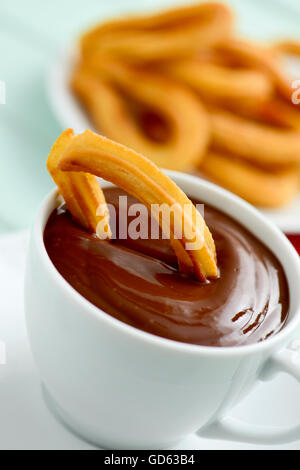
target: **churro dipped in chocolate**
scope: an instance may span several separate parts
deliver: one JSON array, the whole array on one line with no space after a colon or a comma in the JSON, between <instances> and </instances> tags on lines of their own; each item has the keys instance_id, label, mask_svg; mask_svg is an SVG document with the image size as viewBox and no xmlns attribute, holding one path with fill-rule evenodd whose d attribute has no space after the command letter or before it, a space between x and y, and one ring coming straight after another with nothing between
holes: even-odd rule
<instances>
[{"instance_id":1,"label":"churro dipped in chocolate","mask_svg":"<svg viewBox=\"0 0 300 470\"><path fill-rule=\"evenodd\" d=\"M180 269L187 274L192 274L201 281L218 277L217 261L214 241L208 228L203 218L192 203L179 187L152 162L147 158L136 152L90 131L86 132L80 135L73 137L69 145L61 148L61 152L57 167L58 171L67 176L75 174L84 175L95 175L108 180L138 199L150 210L152 205L160 206L165 205L171 210L171 216L167 219L159 212L155 215L162 229L167 221L172 246L176 254ZM98 213L98 209L95 205L95 200L91 197L93 193L91 186L76 185L76 180L69 195L69 189L61 185L66 202L70 201L70 211L77 221L81 222L73 205L73 195L81 208L82 199L88 206L86 210L88 214L92 212ZM96 231L102 233L101 229L97 226ZM178 228L184 229L179 234ZM102 226L101 220L97 225ZM84 219L83 226L87 226ZM108 220L104 220L105 227ZM103 201L99 200L101 207Z\"/></svg>"},{"instance_id":2,"label":"churro dipped in chocolate","mask_svg":"<svg viewBox=\"0 0 300 470\"><path fill-rule=\"evenodd\" d=\"M273 254L257 239L236 221L212 207L205 205L205 219L213 235L218 256L219 278L203 283L185 275L178 270L176 256L168 240L164 239L161 232L158 239L152 239L150 228L145 239L130 238L130 226L135 220L133 208L139 201L117 187L102 189L113 219L116 213L116 223L112 229L112 241L99 240L75 222L72 218L66 206L61 206L53 211L45 228L44 237L45 246L51 260L58 271L75 290L103 312L128 325L158 336L191 344L226 347L257 343L275 335L285 324L289 310L289 298L288 287L283 268ZM144 211L142 217L143 224L151 227L153 222L150 212ZM121 200L125 196L129 210L123 211ZM120 235L120 225L127 227L125 238ZM194 200L195 204L203 201Z\"/></svg>"}]
</instances>

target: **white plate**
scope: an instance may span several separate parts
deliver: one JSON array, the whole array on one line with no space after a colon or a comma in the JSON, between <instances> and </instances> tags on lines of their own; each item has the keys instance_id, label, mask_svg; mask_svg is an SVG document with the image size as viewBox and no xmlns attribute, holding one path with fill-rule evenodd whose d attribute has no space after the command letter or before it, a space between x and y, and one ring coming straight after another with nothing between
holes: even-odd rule
<instances>
[{"instance_id":1,"label":"white plate","mask_svg":"<svg viewBox=\"0 0 300 470\"><path fill-rule=\"evenodd\" d=\"M47 80L47 88L49 101L53 111L63 128L72 127L77 134L88 128L94 128L84 111L78 103L71 92L69 87L70 75L77 53L75 49L69 48L60 54L51 68ZM270 210L262 210L263 213L286 233L300 233L300 194L292 203L282 209ZM298 61L290 61L286 63L287 68L294 77L300 77L300 67Z\"/></svg>"},{"instance_id":2,"label":"white plate","mask_svg":"<svg viewBox=\"0 0 300 470\"><path fill-rule=\"evenodd\" d=\"M1 290L0 325L0 341L6 345L6 365L0 365L0 450L11 449L35 449L71 449L78 450L95 448L88 443L75 436L53 417L44 402L41 390L39 377L30 351L25 324L23 306L23 283L25 263L25 254L28 242L28 234L23 232L0 238L0 282ZM270 425L294 425L300 422L299 384L288 376L283 374L272 381L264 384L258 384L250 396L236 407L233 413L234 416L252 423ZM274 446L262 446L204 439L193 435L183 440L178 449L193 449L197 450L222 449L274 449ZM300 441L280 446L276 445L276 449L295 449L300 450ZM300 337L300 329L297 336Z\"/></svg>"}]
</instances>

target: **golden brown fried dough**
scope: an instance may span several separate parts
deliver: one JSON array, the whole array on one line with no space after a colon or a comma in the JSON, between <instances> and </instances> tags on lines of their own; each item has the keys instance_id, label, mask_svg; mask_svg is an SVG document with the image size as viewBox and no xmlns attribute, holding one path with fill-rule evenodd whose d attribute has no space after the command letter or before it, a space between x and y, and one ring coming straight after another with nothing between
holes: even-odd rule
<instances>
[{"instance_id":1,"label":"golden brown fried dough","mask_svg":"<svg viewBox=\"0 0 300 470\"><path fill-rule=\"evenodd\" d=\"M282 97L290 101L291 95L291 81L282 71L281 65L278 61L275 53L268 47L248 41L231 38L224 40L216 46L216 48L219 54L225 54L236 66L256 69L266 73L273 81L276 88Z\"/></svg>"},{"instance_id":2,"label":"golden brown fried dough","mask_svg":"<svg viewBox=\"0 0 300 470\"><path fill-rule=\"evenodd\" d=\"M299 186L299 181L296 169L285 170L274 172L267 172L260 169L243 161L240 161L229 156L214 152L209 152L201 166L201 171L210 178L254 205L266 207L278 207L288 203L297 194Z\"/></svg>"},{"instance_id":3,"label":"golden brown fried dough","mask_svg":"<svg viewBox=\"0 0 300 470\"><path fill-rule=\"evenodd\" d=\"M230 100L230 102L227 101L224 105L224 109L244 118L267 125L284 129L293 129L299 131L300 129L300 111L292 104L287 103L286 101L278 97L271 97L270 99L261 101L259 100L244 100L243 102ZM215 102L212 104L216 105Z\"/></svg>"},{"instance_id":4,"label":"golden brown fried dough","mask_svg":"<svg viewBox=\"0 0 300 470\"><path fill-rule=\"evenodd\" d=\"M289 40L282 40L275 43L271 46L273 50L285 54L300 56L300 41L292 40L293 39Z\"/></svg>"},{"instance_id":5,"label":"golden brown fried dough","mask_svg":"<svg viewBox=\"0 0 300 470\"><path fill-rule=\"evenodd\" d=\"M165 67L166 73L183 83L184 83L200 94L201 98L225 101L231 100L240 102L240 100L265 100L271 96L273 89L272 83L269 77L264 73L258 70L250 69L233 69L223 66L211 63L204 63L196 59L186 59L167 64Z\"/></svg>"},{"instance_id":6,"label":"golden brown fried dough","mask_svg":"<svg viewBox=\"0 0 300 470\"><path fill-rule=\"evenodd\" d=\"M300 160L300 137L299 133L291 130L280 129L246 120L224 111L215 110L211 112L212 136L213 145L219 149L245 159L265 165L279 165L299 164Z\"/></svg>"},{"instance_id":7,"label":"golden brown fried dough","mask_svg":"<svg viewBox=\"0 0 300 470\"><path fill-rule=\"evenodd\" d=\"M212 236L201 215L197 212L195 207L178 186L155 165L151 161L134 151L90 131L86 132L75 137L60 159L59 168L64 171L71 171L88 172L103 178L115 184L135 197L149 208L154 204L163 205L174 208L174 217L169 218L170 229L173 245L181 267L185 266L185 271L190 271L192 266L195 275L202 281L208 278L214 278L218 276L215 246ZM178 239L175 238L177 223L182 224L181 226L189 230L182 230L182 238ZM193 249L188 248L189 242L198 245ZM159 216L157 221L162 222Z\"/></svg>"},{"instance_id":8,"label":"golden brown fried dough","mask_svg":"<svg viewBox=\"0 0 300 470\"><path fill-rule=\"evenodd\" d=\"M139 62L190 55L196 53L199 49L214 44L228 35L232 28L232 15L230 10L224 5L220 3L202 3L197 5L169 10L152 15L147 15L124 18L108 22L98 26L83 36L81 42L81 47L83 58L92 55L99 58L107 56Z\"/></svg>"},{"instance_id":9,"label":"golden brown fried dough","mask_svg":"<svg viewBox=\"0 0 300 470\"><path fill-rule=\"evenodd\" d=\"M48 170L56 184L67 205L70 212L76 221L85 228L92 232L97 233L100 238L110 238L111 234L109 226L109 214L103 193L95 176L88 173L82 173L72 172L66 173L60 170L58 166L61 156L74 139L74 133L72 129L67 129L62 133L53 146L47 160L47 166ZM97 232L97 227L100 221L101 225L105 229L102 233Z\"/></svg>"},{"instance_id":10,"label":"golden brown fried dough","mask_svg":"<svg viewBox=\"0 0 300 470\"><path fill-rule=\"evenodd\" d=\"M209 137L209 125L206 111L195 95L187 89L173 82L169 79L150 74L143 73L111 61L107 61L94 66L93 74L89 69L81 67L75 71L72 81L72 89L84 104L87 109L96 128L103 134L148 156L160 167L182 171L187 171L194 167L202 158L206 150ZM137 105L142 110L151 109L166 122L167 128L166 140L158 142L146 135L132 109Z\"/></svg>"}]
</instances>

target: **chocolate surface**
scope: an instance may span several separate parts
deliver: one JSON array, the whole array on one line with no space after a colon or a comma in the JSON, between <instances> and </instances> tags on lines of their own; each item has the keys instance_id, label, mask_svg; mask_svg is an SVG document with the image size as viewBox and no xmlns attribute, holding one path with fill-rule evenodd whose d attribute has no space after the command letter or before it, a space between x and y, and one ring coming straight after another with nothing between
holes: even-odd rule
<instances>
[{"instance_id":1,"label":"chocolate surface","mask_svg":"<svg viewBox=\"0 0 300 470\"><path fill-rule=\"evenodd\" d=\"M289 308L289 292L284 272L276 258L267 248L237 222L212 207L205 206L205 219L213 235L216 244L220 278L204 284L186 277L177 271L177 260L167 240L116 239L111 241L102 241L88 233L74 222L67 210L61 208L54 211L50 217L45 229L44 238L46 249L53 263L64 278L88 300L112 316L132 326L159 336L183 342L202 345L229 346L256 343L273 335L281 329L287 317ZM105 189L106 201L118 208L119 196L126 193L116 188ZM128 196L128 206L137 200ZM113 231L118 234L118 222Z\"/></svg>"}]
</instances>

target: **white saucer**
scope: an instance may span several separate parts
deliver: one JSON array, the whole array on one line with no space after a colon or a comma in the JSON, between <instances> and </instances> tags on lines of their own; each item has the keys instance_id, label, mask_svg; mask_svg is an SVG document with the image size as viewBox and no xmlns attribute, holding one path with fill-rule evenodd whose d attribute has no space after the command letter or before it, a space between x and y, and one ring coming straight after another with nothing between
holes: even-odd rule
<instances>
[{"instance_id":1,"label":"white saucer","mask_svg":"<svg viewBox=\"0 0 300 470\"><path fill-rule=\"evenodd\" d=\"M6 344L6 365L0 365L0 450L9 449L46 449L93 449L94 447L74 435L55 419L45 404L38 374L29 347L25 326L23 306L23 283L25 264L25 255L28 242L28 234L23 232L0 238L0 340ZM250 396L236 407L232 414L237 418L244 419L248 422L264 425L281 425L300 424L300 414L299 384L288 376L282 374L270 382L258 384ZM178 449L190 449L201 450L208 449L274 449L274 446L256 446L256 445L204 439L193 435L182 441ZM300 441L275 447L277 449L300 449ZM297 336L300 337L300 329Z\"/></svg>"}]
</instances>

